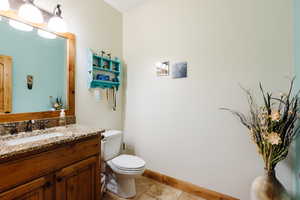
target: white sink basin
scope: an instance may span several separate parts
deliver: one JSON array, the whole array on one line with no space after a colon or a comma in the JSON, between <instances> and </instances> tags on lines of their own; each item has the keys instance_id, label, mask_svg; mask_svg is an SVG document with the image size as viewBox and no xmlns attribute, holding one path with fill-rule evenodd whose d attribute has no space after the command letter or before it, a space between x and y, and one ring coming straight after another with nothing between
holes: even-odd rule
<instances>
[{"instance_id":1,"label":"white sink basin","mask_svg":"<svg viewBox=\"0 0 300 200\"><path fill-rule=\"evenodd\" d=\"M14 139L6 141L5 144L10 146L23 144L31 142L35 142L41 140L49 139L50 138L62 136L64 135L63 133L55 132L53 133L43 134L35 136L26 137L22 138Z\"/></svg>"}]
</instances>

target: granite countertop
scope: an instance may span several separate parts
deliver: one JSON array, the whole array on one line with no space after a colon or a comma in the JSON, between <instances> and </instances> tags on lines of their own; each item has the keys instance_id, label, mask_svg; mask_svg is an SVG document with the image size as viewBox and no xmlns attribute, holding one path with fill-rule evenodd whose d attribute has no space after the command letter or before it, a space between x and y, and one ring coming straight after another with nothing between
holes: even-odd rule
<instances>
[{"instance_id":1,"label":"granite countertop","mask_svg":"<svg viewBox=\"0 0 300 200\"><path fill-rule=\"evenodd\" d=\"M104 132L104 129L100 129L90 128L84 126L73 124L75 125L69 125L66 127L57 127L51 128L44 130L38 130L31 132L24 132L14 135L10 135L0 136L0 160L21 154L53 146L53 145L62 144L74 141L96 135L99 135ZM41 139L37 141L32 141L20 144L7 144L7 142L13 142L17 139L21 139L30 138L34 136L41 136L46 134L49 135L54 134L55 137Z\"/></svg>"}]
</instances>

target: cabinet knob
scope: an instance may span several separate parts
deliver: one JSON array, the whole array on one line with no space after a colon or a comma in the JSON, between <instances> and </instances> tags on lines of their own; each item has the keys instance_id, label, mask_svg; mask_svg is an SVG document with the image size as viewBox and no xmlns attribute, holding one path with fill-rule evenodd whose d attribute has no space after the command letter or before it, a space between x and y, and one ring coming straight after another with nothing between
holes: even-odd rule
<instances>
[{"instance_id":1,"label":"cabinet knob","mask_svg":"<svg viewBox=\"0 0 300 200\"><path fill-rule=\"evenodd\" d=\"M57 182L61 182L62 180L62 178L61 177L57 177L56 181L57 179Z\"/></svg>"},{"instance_id":2,"label":"cabinet knob","mask_svg":"<svg viewBox=\"0 0 300 200\"><path fill-rule=\"evenodd\" d=\"M49 180L47 183L46 181L45 187L48 188L52 186L52 184Z\"/></svg>"}]
</instances>

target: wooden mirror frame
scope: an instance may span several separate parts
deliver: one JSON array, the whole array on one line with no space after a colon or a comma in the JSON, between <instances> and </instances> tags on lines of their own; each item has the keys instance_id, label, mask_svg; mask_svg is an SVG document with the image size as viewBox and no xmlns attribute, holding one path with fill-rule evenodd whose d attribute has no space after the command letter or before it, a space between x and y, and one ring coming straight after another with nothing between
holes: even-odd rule
<instances>
[{"instance_id":1,"label":"wooden mirror frame","mask_svg":"<svg viewBox=\"0 0 300 200\"><path fill-rule=\"evenodd\" d=\"M75 116L75 35L71 33L61 33L51 32L54 34L61 37L67 39L67 73L68 85L67 91L68 97L68 108L66 111L66 116ZM19 113L0 114L0 122L12 122L30 120L42 119L59 117L60 111L46 111L42 112ZM29 25L35 28L41 29L50 32L47 28L47 24L36 24L26 21L19 17L15 11L0 11L0 16L12 19Z\"/></svg>"}]
</instances>

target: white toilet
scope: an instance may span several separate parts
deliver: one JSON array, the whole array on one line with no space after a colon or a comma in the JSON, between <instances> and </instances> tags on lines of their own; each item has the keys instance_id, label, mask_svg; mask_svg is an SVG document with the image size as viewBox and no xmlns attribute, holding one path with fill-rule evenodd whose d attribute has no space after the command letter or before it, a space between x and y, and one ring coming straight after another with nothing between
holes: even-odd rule
<instances>
[{"instance_id":1,"label":"white toilet","mask_svg":"<svg viewBox=\"0 0 300 200\"><path fill-rule=\"evenodd\" d=\"M108 190L123 198L133 198L136 194L135 182L135 178L143 173L145 169L145 161L140 158L136 156L121 154L121 150L122 140L123 139L121 131L114 130L110 130L103 133L104 138L103 138L101 143L102 149L102 157L107 165L108 165L113 173L109 175L109 180L107 186Z\"/></svg>"}]
</instances>

